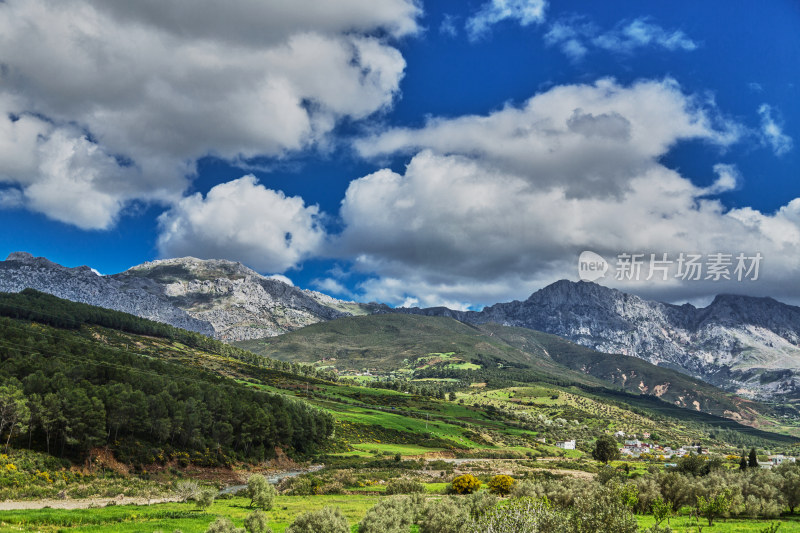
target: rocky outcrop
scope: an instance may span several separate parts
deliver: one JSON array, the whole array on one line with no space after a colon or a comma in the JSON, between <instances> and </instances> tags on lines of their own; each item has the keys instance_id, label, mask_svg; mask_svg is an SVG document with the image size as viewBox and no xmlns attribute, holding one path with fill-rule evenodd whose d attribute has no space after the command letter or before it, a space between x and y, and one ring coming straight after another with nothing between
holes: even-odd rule
<instances>
[{"instance_id":1,"label":"rocky outcrop","mask_svg":"<svg viewBox=\"0 0 800 533\"><path fill-rule=\"evenodd\" d=\"M112 277L132 287L142 280L156 283L163 297L195 318L210 323L217 338L226 341L246 340L273 336L324 320L329 320L350 314L322 304L307 292L278 280L265 277L239 263L221 260L203 260L192 258L180 258L155 261L142 264ZM331 304L339 302L331 298Z\"/></svg>"}]
</instances>

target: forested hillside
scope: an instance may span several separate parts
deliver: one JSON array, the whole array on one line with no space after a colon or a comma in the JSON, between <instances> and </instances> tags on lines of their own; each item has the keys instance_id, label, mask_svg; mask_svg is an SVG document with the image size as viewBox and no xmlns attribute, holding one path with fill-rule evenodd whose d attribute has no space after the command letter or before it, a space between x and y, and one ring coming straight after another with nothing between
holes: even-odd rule
<instances>
[{"instance_id":1,"label":"forested hillside","mask_svg":"<svg viewBox=\"0 0 800 533\"><path fill-rule=\"evenodd\" d=\"M122 348L95 341L75 332L90 323L144 335L159 336L178 342L241 357L246 353L197 335L127 315L60 300L46 294L27 292L19 295L1 295L0 304L0 348L0 433L8 443L18 443L72 458L81 459L95 446L109 446L122 460L145 463L177 458L184 462L209 465L224 464L234 460L261 460L273 455L276 447L298 454L310 453L322 444L333 431L333 417L301 401L256 390L196 366L175 363L140 354L133 343ZM97 341L105 334L101 327L88 332Z\"/></svg>"}]
</instances>

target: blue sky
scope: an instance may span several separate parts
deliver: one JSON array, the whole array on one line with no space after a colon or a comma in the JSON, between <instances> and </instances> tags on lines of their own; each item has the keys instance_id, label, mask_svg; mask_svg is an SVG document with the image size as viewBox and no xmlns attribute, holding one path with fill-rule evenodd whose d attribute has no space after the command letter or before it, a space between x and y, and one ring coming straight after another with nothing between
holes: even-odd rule
<instances>
[{"instance_id":1,"label":"blue sky","mask_svg":"<svg viewBox=\"0 0 800 533\"><path fill-rule=\"evenodd\" d=\"M148 260L185 255L239 260L262 273L284 275L298 285L350 299L383 301L395 305L447 305L464 308L521 298L557 279L578 279L577 254L590 249L610 261L611 271L598 282L661 300L703 302L718 292L738 292L800 302L800 188L798 184L800 124L800 4L793 1L617 2L502 0L415 2L408 0L343 0L339 2L237 2L222 10L209 0L186 7L176 2L107 3L96 0L65 0L52 9L42 0L8 0L0 5L0 106L4 110L0 133L0 254L24 250L71 267L86 264L110 274ZM719 279L681 280L675 261L667 279L615 279L615 260L627 252L677 259L680 254L764 256L758 280Z\"/></svg>"}]
</instances>

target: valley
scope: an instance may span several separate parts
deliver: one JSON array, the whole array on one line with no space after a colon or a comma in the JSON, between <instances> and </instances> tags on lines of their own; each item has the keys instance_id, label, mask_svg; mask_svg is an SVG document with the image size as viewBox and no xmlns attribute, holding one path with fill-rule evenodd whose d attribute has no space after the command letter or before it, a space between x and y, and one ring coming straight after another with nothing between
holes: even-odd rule
<instances>
[{"instance_id":1,"label":"valley","mask_svg":"<svg viewBox=\"0 0 800 533\"><path fill-rule=\"evenodd\" d=\"M630 379L616 382L611 357L544 334L494 325L470 326L448 318L392 314L339 318L270 339L227 345L198 334L28 290L0 297L0 326L4 399L12 395L29 409L27 422L7 430L10 446L0 472L0 497L11 500L67 497L171 499L185 479L215 488L245 483L254 472L272 472L321 465L325 468L279 482L278 506L269 512L271 527L280 532L296 518L291 509L317 509L330 502L345 510L352 524L366 519L369 508L384 501L389 481L399 476L417 483L428 496L426 506L436 504L458 476L473 475L485 485L498 475L508 475L525 490L550 490L548 483L588 483L586 490L611 490L592 480L605 475L604 466L593 459L598 440L605 435L620 435L618 443L638 437L650 447L648 452L612 460L613 471L623 482L666 475L665 464L682 465L694 456L733 473L742 449L758 449L763 456L800 454L791 426L770 407L718 391L696 380L640 361L634 374L641 384L657 375L681 395L693 393L691 401L737 413L751 425L679 405L670 396L649 394ZM190 531L202 531L218 514L242 521L246 513L241 498L224 495L202 514L196 514L191 503L161 503L139 513L122 506L104 511L0 511L0 524L38 524L35 528L129 528L173 526ZM271 403L261 422L249 407L247 418L237 418L237 403L251 398ZM57 400L90 407L63 410L61 421L50 427L44 405ZM120 519L131 526L113 526ZM74 386L64 387L65 376ZM162 393L148 392L155 385Z\"/></svg>"}]
</instances>

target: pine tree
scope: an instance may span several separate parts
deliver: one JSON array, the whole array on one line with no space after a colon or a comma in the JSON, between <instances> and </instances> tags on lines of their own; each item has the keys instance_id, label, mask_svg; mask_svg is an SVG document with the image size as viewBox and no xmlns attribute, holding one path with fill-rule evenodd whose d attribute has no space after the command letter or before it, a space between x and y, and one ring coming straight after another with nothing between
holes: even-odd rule
<instances>
[{"instance_id":1,"label":"pine tree","mask_svg":"<svg viewBox=\"0 0 800 533\"><path fill-rule=\"evenodd\" d=\"M755 448L751 448L750 452L749 453L749 457L748 466L751 468L758 468L758 463L757 454Z\"/></svg>"}]
</instances>

